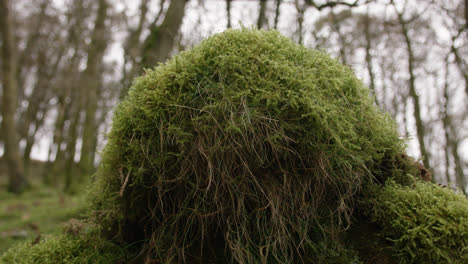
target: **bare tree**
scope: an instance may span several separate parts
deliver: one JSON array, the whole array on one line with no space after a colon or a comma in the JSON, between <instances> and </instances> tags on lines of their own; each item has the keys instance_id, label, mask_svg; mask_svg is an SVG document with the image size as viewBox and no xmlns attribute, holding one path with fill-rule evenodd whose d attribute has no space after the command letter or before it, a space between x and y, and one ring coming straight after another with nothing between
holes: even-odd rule
<instances>
[{"instance_id":1,"label":"bare tree","mask_svg":"<svg viewBox=\"0 0 468 264\"><path fill-rule=\"evenodd\" d=\"M338 6L351 7L356 7L370 2L373 0L367 0L359 1L361 0L347 1L327 1L324 3L318 3L317 4L315 0L306 0L306 3L320 11L323 9L329 8L333 8Z\"/></svg>"},{"instance_id":2,"label":"bare tree","mask_svg":"<svg viewBox=\"0 0 468 264\"><path fill-rule=\"evenodd\" d=\"M53 81L57 74L61 60L65 51L65 46L61 45L57 50L50 50L46 44L51 43L44 40L42 46L38 52L37 59L36 81L32 92L28 99L28 105L26 110L23 114L21 119L24 126L20 132L23 134L26 140L26 144L23 153L24 166L26 175L28 174L32 148L36 141L36 134L43 125L48 111L52 108L49 104L52 94Z\"/></svg>"},{"instance_id":3,"label":"bare tree","mask_svg":"<svg viewBox=\"0 0 468 264\"><path fill-rule=\"evenodd\" d=\"M231 28L232 27L231 24L231 18L232 0L226 0L226 5L227 21L227 28Z\"/></svg>"},{"instance_id":4,"label":"bare tree","mask_svg":"<svg viewBox=\"0 0 468 264\"><path fill-rule=\"evenodd\" d=\"M133 38L131 46L134 47L135 52L129 56L130 60L125 60L131 64L127 73L124 65L125 78L124 85L121 93L121 97L125 96L130 86L131 80L137 75L142 73L144 68L154 67L157 63L162 62L168 59L176 43L176 37L182 24L185 12L186 0L171 0L168 8L165 14L163 22L159 25L158 22L163 13L163 6L166 0L161 0L158 14L157 14L148 27L149 31L150 31L142 43L139 42L139 38ZM143 26L146 13L146 2L143 0L140 10L140 21L137 29L138 37L142 31L138 31L139 25Z\"/></svg>"},{"instance_id":5,"label":"bare tree","mask_svg":"<svg viewBox=\"0 0 468 264\"><path fill-rule=\"evenodd\" d=\"M327 32L326 35L322 35L322 42L338 48L339 58L343 64L350 65L352 58L353 50L356 44L351 42L356 42L358 46L362 46L361 43L363 34L365 37L365 32L362 31L362 28L366 28L366 25L359 20L362 20L358 14L354 15L349 8L336 12L332 8L328 13L317 20L315 24L315 30L319 32ZM360 32L357 34L350 30L349 24L355 25L353 30ZM330 38L337 39L335 43L326 38Z\"/></svg>"},{"instance_id":6,"label":"bare tree","mask_svg":"<svg viewBox=\"0 0 468 264\"><path fill-rule=\"evenodd\" d=\"M94 169L94 161L96 149L97 126L96 121L96 113L98 105L98 96L101 79L101 74L100 70L105 50L107 46L106 29L106 22L109 5L106 0L99 0L96 18L90 44L88 48L87 65L85 70L83 73L83 87L85 87L87 96L86 100L85 117L83 128L83 141L79 166L83 174L90 174Z\"/></svg>"},{"instance_id":7,"label":"bare tree","mask_svg":"<svg viewBox=\"0 0 468 264\"><path fill-rule=\"evenodd\" d=\"M300 3L300 0L295 0L295 6L297 14L297 30L296 34L298 39L297 38L297 43L302 44L303 44L303 37L304 31L303 33L304 16L306 9L307 11L307 7L306 3Z\"/></svg>"},{"instance_id":8,"label":"bare tree","mask_svg":"<svg viewBox=\"0 0 468 264\"><path fill-rule=\"evenodd\" d=\"M468 0L465 0L464 10L465 12L464 11L465 15L465 28L468 29Z\"/></svg>"},{"instance_id":9,"label":"bare tree","mask_svg":"<svg viewBox=\"0 0 468 264\"><path fill-rule=\"evenodd\" d=\"M185 11L186 0L171 0L170 4L166 13L164 20L160 26L156 25L156 19L150 27L150 33L145 40L142 47L142 67L147 68L152 67L159 62L163 62L170 57L170 53L173 49L177 34L181 26Z\"/></svg>"},{"instance_id":10,"label":"bare tree","mask_svg":"<svg viewBox=\"0 0 468 264\"><path fill-rule=\"evenodd\" d=\"M416 124L416 128L420 152L423 159L424 166L430 170L429 155L425 141L425 129L423 121L421 115L421 105L419 96L416 90L416 78L414 66L415 66L415 58L413 49L413 45L408 29L408 25L412 19L408 20L403 17L403 12L399 11L395 5L392 0L393 6L398 18L398 20L405 43L407 51L408 61L407 63L408 67L409 78L408 82L409 86L409 95L412 99L414 108L414 116ZM435 176L431 179L435 180Z\"/></svg>"},{"instance_id":11,"label":"bare tree","mask_svg":"<svg viewBox=\"0 0 468 264\"><path fill-rule=\"evenodd\" d=\"M9 177L9 190L16 193L22 192L25 188L27 184L23 171L23 167L19 152L19 146L16 131L15 113L16 109L18 88L16 76L17 70L17 59L15 49L13 28L11 17L11 10L8 0L0 0L0 27L2 39L2 85L3 89L2 104L2 129L4 140L4 158L7 165Z\"/></svg>"},{"instance_id":12,"label":"bare tree","mask_svg":"<svg viewBox=\"0 0 468 264\"><path fill-rule=\"evenodd\" d=\"M67 51L64 59L57 74L57 79L53 88L53 92L56 96L57 102L55 106L57 113L54 124L53 132L52 143L49 147L48 162L48 167L43 174L43 181L48 184L58 184L60 177L64 175L66 160L71 157L74 166L74 160L75 152L70 155L65 150L71 147L75 148L77 142L77 138L69 138L70 130L75 122L73 109L82 109L82 101L80 97L85 96L86 92L82 91L80 85L81 75L79 67L86 55L86 45L84 36L89 35L87 28L90 16L89 7L85 6L84 1L80 0L71 2L67 9L65 25L62 27L66 33L60 46L66 47ZM77 123L76 127L79 127Z\"/></svg>"},{"instance_id":13,"label":"bare tree","mask_svg":"<svg viewBox=\"0 0 468 264\"><path fill-rule=\"evenodd\" d=\"M282 0L277 0L275 1L276 5L275 10L274 23L274 27L273 27L276 31L278 27L278 25L280 14L280 8Z\"/></svg>"},{"instance_id":14,"label":"bare tree","mask_svg":"<svg viewBox=\"0 0 468 264\"><path fill-rule=\"evenodd\" d=\"M371 23L369 13L369 6L366 13L363 17L362 21L364 25L365 47L366 55L366 59L367 69L369 77L369 87L371 92L375 99L375 103L380 107L379 102L376 96L375 79L375 75L373 67L373 58L371 53L372 47L372 40L371 31L370 26L371 28Z\"/></svg>"},{"instance_id":15,"label":"bare tree","mask_svg":"<svg viewBox=\"0 0 468 264\"><path fill-rule=\"evenodd\" d=\"M456 47L455 43L456 41L463 32L463 29L460 29L456 35L452 37L451 52L454 56L457 67L460 72L460 73L464 79L465 83L465 93L468 97L468 63L464 60L460 54L459 50L460 49Z\"/></svg>"},{"instance_id":16,"label":"bare tree","mask_svg":"<svg viewBox=\"0 0 468 264\"><path fill-rule=\"evenodd\" d=\"M449 64L447 56L445 63L444 85L443 90L443 99L441 113L441 117L444 130L445 144L445 175L447 185L451 182L450 175L450 151L449 151L451 143L450 126L451 120L450 122L450 117L448 113L449 109L449 79L448 75L449 71Z\"/></svg>"},{"instance_id":17,"label":"bare tree","mask_svg":"<svg viewBox=\"0 0 468 264\"><path fill-rule=\"evenodd\" d=\"M463 168L463 164L461 158L459 154L459 148L460 142L457 136L456 129L453 124L451 117L449 113L450 98L449 91L449 80L448 76L449 68L449 63L448 58L446 60L443 93L443 100L441 117L444 130L445 142L445 153L446 179L447 183L450 183L450 156L452 156L454 164L455 174L455 180L457 185L465 194L467 193L466 186L466 179L464 175Z\"/></svg>"},{"instance_id":18,"label":"bare tree","mask_svg":"<svg viewBox=\"0 0 468 264\"><path fill-rule=\"evenodd\" d=\"M20 50L20 52L18 55L18 64L16 77L18 81L18 101L22 101L25 96L25 85L26 81L33 70L35 66L34 57L36 49L37 50L41 35L41 30L46 22L47 18L47 10L50 4L50 0L41 0L39 4L38 9L37 15L33 14L29 23L30 29L25 37L24 41L24 48Z\"/></svg>"},{"instance_id":19,"label":"bare tree","mask_svg":"<svg viewBox=\"0 0 468 264\"><path fill-rule=\"evenodd\" d=\"M78 136L78 132L80 119L80 105L77 103L72 111L72 114L70 120L70 126L68 130L66 143L66 147L64 161L65 159L64 169L63 174L64 172L64 190L68 192L71 190L73 179L76 174L77 173L73 173L75 168L75 156ZM76 97L77 93L76 92L74 98L78 99Z\"/></svg>"},{"instance_id":20,"label":"bare tree","mask_svg":"<svg viewBox=\"0 0 468 264\"><path fill-rule=\"evenodd\" d=\"M259 0L259 13L257 21L257 28L260 29L264 27L264 26L268 26L268 21L266 15L266 9L267 1L265 0Z\"/></svg>"},{"instance_id":21,"label":"bare tree","mask_svg":"<svg viewBox=\"0 0 468 264\"><path fill-rule=\"evenodd\" d=\"M141 0L140 7L139 20L136 28L128 28L129 35L125 41L124 46L124 56L122 83L124 89L122 89L121 96L122 97L126 95L127 89L131 84L132 80L136 74L138 74L136 65L138 64L138 59L140 55L141 51L141 45L140 40L145 24L146 18L148 11L148 6L149 0ZM160 1L159 13L155 20L158 20L162 12L165 0ZM128 71L126 70L127 64L131 64L131 69Z\"/></svg>"}]
</instances>

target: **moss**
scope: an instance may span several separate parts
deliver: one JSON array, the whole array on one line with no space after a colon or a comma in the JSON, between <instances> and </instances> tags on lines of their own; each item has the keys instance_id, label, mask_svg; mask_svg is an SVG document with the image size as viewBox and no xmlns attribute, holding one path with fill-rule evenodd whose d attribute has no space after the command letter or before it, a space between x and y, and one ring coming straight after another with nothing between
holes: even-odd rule
<instances>
[{"instance_id":1,"label":"moss","mask_svg":"<svg viewBox=\"0 0 468 264\"><path fill-rule=\"evenodd\" d=\"M369 198L366 202L367 214L370 220L381 227L380 236L389 242L389 247L401 263L468 263L468 201L466 197L451 190L428 182L417 181L411 186L402 186L391 180L384 185L375 189L373 198Z\"/></svg>"},{"instance_id":2,"label":"moss","mask_svg":"<svg viewBox=\"0 0 468 264\"><path fill-rule=\"evenodd\" d=\"M120 247L108 241L101 239L100 236L93 232L76 235L70 234L50 235L43 238L38 242L24 242L10 249L0 257L0 263L11 264L51 264L62 263L66 264L101 263L101 264L110 263L114 264L119 263L129 263L126 251Z\"/></svg>"},{"instance_id":3,"label":"moss","mask_svg":"<svg viewBox=\"0 0 468 264\"><path fill-rule=\"evenodd\" d=\"M287 263L296 261L317 243L319 234L337 235L349 225L355 205L355 194L359 192L363 183L386 180L377 179L377 175L392 175L398 169L395 162L404 149L393 122L373 105L369 92L351 70L326 54L296 44L274 31L244 30L228 30L210 37L197 46L160 65L136 80L127 97L116 109L113 124L97 175L98 182L93 202L96 209L96 220L113 240L125 243L141 242L145 258L167 263L219 251L210 248L209 241L218 240L225 262L234 261L248 263L259 261Z\"/></svg>"}]
</instances>

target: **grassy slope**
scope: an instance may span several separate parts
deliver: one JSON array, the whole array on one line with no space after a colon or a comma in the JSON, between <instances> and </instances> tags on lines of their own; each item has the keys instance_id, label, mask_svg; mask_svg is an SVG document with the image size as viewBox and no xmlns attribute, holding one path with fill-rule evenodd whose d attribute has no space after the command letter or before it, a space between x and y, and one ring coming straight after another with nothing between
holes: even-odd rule
<instances>
[{"instance_id":1,"label":"grassy slope","mask_svg":"<svg viewBox=\"0 0 468 264\"><path fill-rule=\"evenodd\" d=\"M12 246L20 242L36 239L40 234L49 234L58 233L62 230L65 223L72 218L79 218L83 217L86 211L85 203L83 197L65 195L49 187L39 186L35 185L29 190L19 196L6 192L5 186L0 186L0 255Z\"/></svg>"}]
</instances>

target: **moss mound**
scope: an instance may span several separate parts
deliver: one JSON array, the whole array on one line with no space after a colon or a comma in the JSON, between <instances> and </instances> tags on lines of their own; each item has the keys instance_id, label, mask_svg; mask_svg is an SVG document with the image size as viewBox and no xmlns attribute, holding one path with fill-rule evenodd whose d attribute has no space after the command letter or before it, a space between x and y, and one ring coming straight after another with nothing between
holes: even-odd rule
<instances>
[{"instance_id":1,"label":"moss mound","mask_svg":"<svg viewBox=\"0 0 468 264\"><path fill-rule=\"evenodd\" d=\"M244 263L268 262L289 263L309 258L319 240L336 236L350 225L356 196L365 182L382 182L393 174L406 175L408 168L402 167L400 162L403 145L391 120L374 106L368 92L351 70L322 52L307 49L274 32L241 29L229 30L211 37L192 49L182 53L136 80L127 97L116 109L113 125L97 176L98 182L95 203L97 221L118 241L125 243L141 242L145 258L167 263L178 260L191 261L219 258Z\"/></svg>"},{"instance_id":2,"label":"moss mound","mask_svg":"<svg viewBox=\"0 0 468 264\"><path fill-rule=\"evenodd\" d=\"M381 228L380 236L389 242L389 246L394 256L397 256L401 263L468 263L468 201L466 197L460 194L455 194L452 190L430 183L417 181L413 186L402 186L391 180L384 186L376 188L372 191L373 197L366 200L365 205L368 209L367 216Z\"/></svg>"},{"instance_id":3,"label":"moss mound","mask_svg":"<svg viewBox=\"0 0 468 264\"><path fill-rule=\"evenodd\" d=\"M12 248L5 253L0 258L0 263L11 264L19 263L24 264L53 264L57 263L70 264L97 263L104 264L130 263L127 260L128 253L121 247L109 241L103 240L98 234L91 232L84 234L64 234L46 237L36 244L30 242L26 242Z\"/></svg>"}]
</instances>

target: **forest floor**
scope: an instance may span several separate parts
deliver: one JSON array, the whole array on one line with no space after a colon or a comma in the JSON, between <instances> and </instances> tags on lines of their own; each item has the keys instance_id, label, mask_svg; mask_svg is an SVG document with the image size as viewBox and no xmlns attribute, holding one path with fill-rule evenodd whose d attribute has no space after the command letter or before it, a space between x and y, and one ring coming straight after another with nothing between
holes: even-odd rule
<instances>
[{"instance_id":1,"label":"forest floor","mask_svg":"<svg viewBox=\"0 0 468 264\"><path fill-rule=\"evenodd\" d=\"M79 196L73 196L67 195L52 188L36 184L22 194L18 195L7 192L5 185L0 185L0 255L14 245L21 242L39 240L43 234L52 234L61 231L66 223L72 218L79 219L84 217L86 213L86 203L83 195Z\"/></svg>"}]
</instances>

